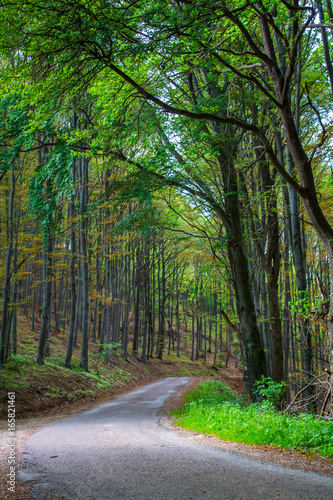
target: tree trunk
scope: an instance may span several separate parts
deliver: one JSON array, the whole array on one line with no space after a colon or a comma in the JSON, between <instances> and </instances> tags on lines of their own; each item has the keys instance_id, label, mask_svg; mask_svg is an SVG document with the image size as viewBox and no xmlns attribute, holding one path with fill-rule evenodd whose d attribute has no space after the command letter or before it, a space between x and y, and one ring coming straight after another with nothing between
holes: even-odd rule
<instances>
[{"instance_id":1,"label":"tree trunk","mask_svg":"<svg viewBox=\"0 0 333 500\"><path fill-rule=\"evenodd\" d=\"M73 194L71 198L70 211L70 217L72 225L71 229L70 238L71 247L70 266L70 281L71 299L70 320L67 349L64 366L67 368L70 368L74 344L74 337L76 321L77 296L76 291L76 275L75 271L76 259L76 239L74 222L75 212L75 195ZM72 171L74 184L75 182L75 161L73 161L73 166Z\"/></svg>"},{"instance_id":2,"label":"tree trunk","mask_svg":"<svg viewBox=\"0 0 333 500\"><path fill-rule=\"evenodd\" d=\"M46 344L49 332L51 309L52 281L53 272L52 269L52 263L53 239L49 224L46 229L46 238L47 236L46 248L44 248L43 258L44 280L43 307L41 331L40 332L38 349L36 363L43 365L44 364L44 360Z\"/></svg>"},{"instance_id":3,"label":"tree trunk","mask_svg":"<svg viewBox=\"0 0 333 500\"><path fill-rule=\"evenodd\" d=\"M83 370L88 371L88 351L89 329L89 273L88 252L87 233L88 227L86 211L87 210L88 192L88 171L89 161L86 157L78 158L80 181L80 211L79 213L81 218L80 225L80 236L81 250L80 254L82 270L82 307L83 311L82 322L82 341L80 365Z\"/></svg>"},{"instance_id":4,"label":"tree trunk","mask_svg":"<svg viewBox=\"0 0 333 500\"><path fill-rule=\"evenodd\" d=\"M252 289L249 277L249 271L248 262L241 222L241 214L238 193L238 185L236 171L234 166L232 160L228 161L228 169L224 165L223 174L225 186L224 190L228 195L228 214L230 218L229 227L225 228L228 234L228 254L236 300L236 308L240 325L239 329L241 333L244 346L245 361L244 372L244 388L253 400L257 399L254 383L261 378L262 375L267 376L267 368L263 346L257 322Z\"/></svg>"},{"instance_id":5,"label":"tree trunk","mask_svg":"<svg viewBox=\"0 0 333 500\"><path fill-rule=\"evenodd\" d=\"M11 193L9 205L8 224L8 241L6 261L6 265L5 280L3 294L3 304L1 328L0 349L0 367L6 362L6 346L8 342L7 337L9 335L8 328L8 321L9 313L8 311L10 298L11 278L11 265L13 250L14 221L14 203L16 180L14 169L11 170Z\"/></svg>"}]
</instances>

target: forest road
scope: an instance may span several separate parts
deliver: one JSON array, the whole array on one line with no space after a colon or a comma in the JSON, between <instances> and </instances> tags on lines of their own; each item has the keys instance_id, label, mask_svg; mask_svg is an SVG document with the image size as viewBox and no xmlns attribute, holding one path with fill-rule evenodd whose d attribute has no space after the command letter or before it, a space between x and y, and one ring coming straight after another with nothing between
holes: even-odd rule
<instances>
[{"instance_id":1,"label":"forest road","mask_svg":"<svg viewBox=\"0 0 333 500\"><path fill-rule=\"evenodd\" d=\"M195 500L199 499L250 500L286 499L291 500L328 500L333 498L333 479L322 475L294 470L267 464L231 453L195 443L165 429L159 423L162 406L168 397L190 379L185 377L164 379L123 395L97 408L46 428L30 437L26 443L24 453L26 468L19 472L19 478L30 483L33 499L108 500L142 499L147 500Z\"/></svg>"}]
</instances>

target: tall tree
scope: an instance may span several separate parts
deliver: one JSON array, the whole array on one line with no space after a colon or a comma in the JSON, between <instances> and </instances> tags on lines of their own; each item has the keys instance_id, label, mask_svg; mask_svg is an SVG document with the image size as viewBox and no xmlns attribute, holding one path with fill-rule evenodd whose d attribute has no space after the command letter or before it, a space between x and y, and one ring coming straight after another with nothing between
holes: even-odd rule
<instances>
[{"instance_id":1,"label":"tall tree","mask_svg":"<svg viewBox=\"0 0 333 500\"><path fill-rule=\"evenodd\" d=\"M223 144L225 151L240 131L256 135L271 165L301 198L309 220L327 251L333 284L333 230L318 201L313 165L315 156L327 137L323 122L308 93L307 103L322 130L318 143L307 154L308 140L299 132L293 110L292 86L299 50L307 29L315 18L316 10L313 5L302 6L297 0L291 4L259 1L253 4L234 2L211 2L197 0L194 5L190 2L124 2L117 5L102 1L97 6L80 0L74 1L72 10L64 0L51 0L46 8L41 2L2 2L1 17L6 30L1 33L1 45L5 53L12 51L23 51L27 58L18 58L17 64L24 67L25 72L44 79L43 86L55 95L70 88L80 89L95 75L103 73L112 82L114 102L127 103L133 89L145 102L149 101L159 116L166 112L171 118L164 120L166 128L172 129L172 125L187 127L186 119L203 122L208 128L217 130L215 141ZM155 182L171 184L205 201L220 218L232 219L233 241L229 247L230 260L242 254L242 230L232 218L238 211L238 182L233 155L228 154L223 160L224 183L230 183L231 188L223 193L230 201L232 213L222 214L223 205L217 203L209 183L202 184L198 174L193 185L183 182L189 171L176 169L171 178L168 163L160 171L150 162L133 161L133 156L140 157L141 141L136 148L127 124L127 141L124 147L119 142L118 132L128 117L118 113L118 123L112 114L112 133L105 136L105 127L93 146L104 148L110 155L126 162L130 169L137 169L146 177L151 176ZM287 144L298 176L291 176L280 161L272 146L271 114L281 123ZM252 359L252 347L257 353L258 368L251 362L251 386L259 373L265 373L265 368L255 315L250 318L251 332L245 347L248 359ZM246 105L253 98L265 103L270 111L260 127L253 121ZM333 293L327 318L329 337L330 374L333 370ZM237 293L238 313L240 317L254 309L253 304L239 307L242 292L240 287ZM282 68L276 40L281 40L286 54L286 70ZM247 277L246 258L242 258L238 266L233 268L234 278L240 271ZM210 92L202 96L196 91L204 77ZM228 91L216 95L214 87L223 89L226 75L233 75L228 84ZM231 256L233 243L238 243L240 250ZM215 147L215 157L218 161L219 151ZM188 94L197 99L188 100ZM194 72L199 84L192 77Z\"/></svg>"}]
</instances>

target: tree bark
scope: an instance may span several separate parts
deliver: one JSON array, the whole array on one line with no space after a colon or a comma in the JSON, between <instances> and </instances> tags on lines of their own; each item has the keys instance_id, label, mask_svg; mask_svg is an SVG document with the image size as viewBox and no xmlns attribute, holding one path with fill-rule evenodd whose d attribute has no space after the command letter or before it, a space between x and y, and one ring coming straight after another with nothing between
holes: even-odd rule
<instances>
[{"instance_id":1,"label":"tree bark","mask_svg":"<svg viewBox=\"0 0 333 500\"><path fill-rule=\"evenodd\" d=\"M86 157L78 158L80 181L80 205L79 214L81 218L80 225L80 254L82 270L82 308L83 312L82 321L82 340L80 366L86 371L88 371L88 351L89 329L89 273L88 250L87 233L88 229L87 216L86 212L87 208L88 194L88 171L89 161Z\"/></svg>"},{"instance_id":2,"label":"tree bark","mask_svg":"<svg viewBox=\"0 0 333 500\"><path fill-rule=\"evenodd\" d=\"M42 323L40 333L36 363L43 365L44 361L46 344L48 337L50 324L51 308L52 282L52 275L53 277L52 265L53 237L49 225L47 225L46 232L47 241L44 249L43 256L44 281L43 304Z\"/></svg>"},{"instance_id":3,"label":"tree bark","mask_svg":"<svg viewBox=\"0 0 333 500\"><path fill-rule=\"evenodd\" d=\"M67 349L64 366L67 368L70 368L74 344L74 337L75 329L76 321L75 323L77 304L76 281L75 265L76 267L76 239L74 222L75 212L75 196L74 193L71 197L70 210L70 218L72 226L71 228L70 239L71 252L70 261L70 283L71 297L70 320ZM73 160L72 172L74 184L75 184L76 173L76 169L75 160Z\"/></svg>"},{"instance_id":4,"label":"tree bark","mask_svg":"<svg viewBox=\"0 0 333 500\"><path fill-rule=\"evenodd\" d=\"M14 169L12 167L11 176L11 192L9 205L8 222L8 241L6 261L5 279L3 293L3 304L1 328L0 349L0 367L6 362L6 355L7 337L9 334L8 329L9 303L10 299L11 277L11 265L13 250L14 222L14 203L16 184L16 178Z\"/></svg>"}]
</instances>

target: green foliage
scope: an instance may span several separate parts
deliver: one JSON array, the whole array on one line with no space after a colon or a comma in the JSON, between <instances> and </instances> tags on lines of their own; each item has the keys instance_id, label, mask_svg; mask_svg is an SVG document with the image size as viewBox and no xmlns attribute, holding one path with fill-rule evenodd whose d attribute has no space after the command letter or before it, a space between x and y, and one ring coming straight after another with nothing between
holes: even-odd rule
<instances>
[{"instance_id":1,"label":"green foliage","mask_svg":"<svg viewBox=\"0 0 333 500\"><path fill-rule=\"evenodd\" d=\"M189 393L186 399L188 403L199 401L205 405L211 405L216 403L229 402L241 402L244 400L224 383L219 380L214 380L210 381L207 381L201 384L195 389Z\"/></svg>"},{"instance_id":2,"label":"green foliage","mask_svg":"<svg viewBox=\"0 0 333 500\"><path fill-rule=\"evenodd\" d=\"M289 448L311 452L317 452L323 456L329 457L333 456L333 421L320 419L310 414L303 414L295 417L277 412L272 406L268 407L264 404L251 404L247 406L238 395L226 386L224 382L215 380L205 382L188 395L187 402L178 413L177 422L182 427L204 433L212 434L222 439L251 444L267 444L283 448Z\"/></svg>"},{"instance_id":3,"label":"green foliage","mask_svg":"<svg viewBox=\"0 0 333 500\"><path fill-rule=\"evenodd\" d=\"M291 310L292 315L293 314L300 314L304 316L308 316L309 315L310 303L307 291L299 291L298 294L299 294L299 298L294 300L288 304Z\"/></svg>"},{"instance_id":4,"label":"green foliage","mask_svg":"<svg viewBox=\"0 0 333 500\"><path fill-rule=\"evenodd\" d=\"M121 351L120 353L121 347L121 343L118 343L112 342L109 344L102 344L100 345L100 349L98 354L106 363L109 359L109 356L115 357L119 358L121 355Z\"/></svg>"},{"instance_id":5,"label":"green foliage","mask_svg":"<svg viewBox=\"0 0 333 500\"><path fill-rule=\"evenodd\" d=\"M22 101L22 96L16 93L11 93L0 99L0 139L1 143L0 154L0 171L9 169L11 165L18 161L18 155L21 148L30 148L32 141L32 134L28 131L29 115L28 105Z\"/></svg>"},{"instance_id":6,"label":"green foliage","mask_svg":"<svg viewBox=\"0 0 333 500\"><path fill-rule=\"evenodd\" d=\"M8 370L18 371L18 372L25 366L31 364L31 359L30 357L26 355L12 354L5 365L5 369Z\"/></svg>"},{"instance_id":7,"label":"green foliage","mask_svg":"<svg viewBox=\"0 0 333 500\"><path fill-rule=\"evenodd\" d=\"M148 230L156 226L158 212L157 211L152 203L148 202L149 203L140 203L135 211L127 214L119 220L114 229L114 235L123 234L128 231L135 229L139 230L143 234L147 234Z\"/></svg>"},{"instance_id":8,"label":"green foliage","mask_svg":"<svg viewBox=\"0 0 333 500\"><path fill-rule=\"evenodd\" d=\"M56 356L52 355L47 358L47 364L48 366L57 367L63 367L63 358L59 356Z\"/></svg>"},{"instance_id":9,"label":"green foliage","mask_svg":"<svg viewBox=\"0 0 333 500\"><path fill-rule=\"evenodd\" d=\"M17 354L16 355L12 354L8 359L1 369L0 384L0 388L5 392L19 388L25 390L27 386L25 379L27 372L32 368L33 360L30 356Z\"/></svg>"},{"instance_id":10,"label":"green foliage","mask_svg":"<svg viewBox=\"0 0 333 500\"><path fill-rule=\"evenodd\" d=\"M111 373L112 383L115 385L121 386L125 386L128 381L129 381L131 377L129 373L124 370L120 368L117 368Z\"/></svg>"},{"instance_id":11,"label":"green foliage","mask_svg":"<svg viewBox=\"0 0 333 500\"><path fill-rule=\"evenodd\" d=\"M30 200L29 206L33 214L39 217L43 228L44 234L47 238L46 231L47 227L53 233L57 230L60 219L59 216L61 212L56 210L62 197L69 198L72 193L73 185L73 180L70 173L73 161L73 157L64 144L60 143L48 156L46 161L37 166L36 173L31 183L29 196Z\"/></svg>"},{"instance_id":12,"label":"green foliage","mask_svg":"<svg viewBox=\"0 0 333 500\"><path fill-rule=\"evenodd\" d=\"M281 400L284 394L287 384L283 381L279 383L274 381L269 377L265 377L262 375L260 380L255 382L256 391L262 399L275 406L277 406Z\"/></svg>"},{"instance_id":13,"label":"green foliage","mask_svg":"<svg viewBox=\"0 0 333 500\"><path fill-rule=\"evenodd\" d=\"M67 391L60 387L51 385L48 385L47 389L48 389L44 396L46 396L51 399L56 398L65 398L69 400L73 398L73 394L67 392Z\"/></svg>"},{"instance_id":14,"label":"green foliage","mask_svg":"<svg viewBox=\"0 0 333 500\"><path fill-rule=\"evenodd\" d=\"M75 394L76 394L77 397L82 398L80 397L94 396L94 391L87 389L89 390L82 389L78 389Z\"/></svg>"}]
</instances>

